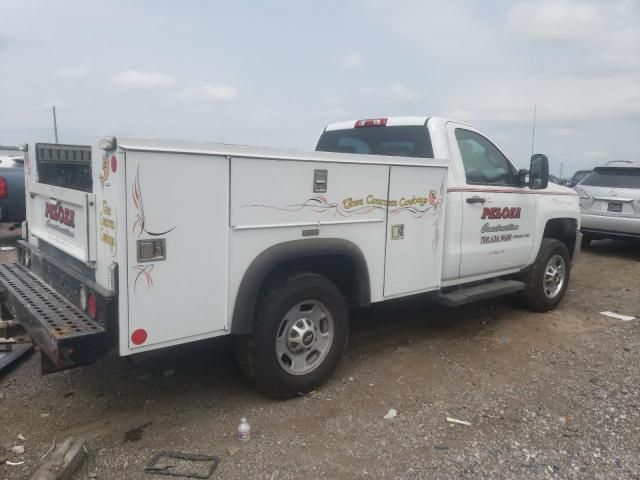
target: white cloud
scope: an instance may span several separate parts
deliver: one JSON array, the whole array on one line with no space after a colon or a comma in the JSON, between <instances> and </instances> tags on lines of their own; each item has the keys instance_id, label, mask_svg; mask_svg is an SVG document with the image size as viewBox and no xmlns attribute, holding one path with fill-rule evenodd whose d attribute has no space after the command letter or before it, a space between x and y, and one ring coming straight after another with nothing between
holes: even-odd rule
<instances>
[{"instance_id":1,"label":"white cloud","mask_svg":"<svg viewBox=\"0 0 640 480\"><path fill-rule=\"evenodd\" d=\"M78 79L86 77L88 73L87 67L83 65L79 65L77 66L64 68L59 70L57 73L58 76L62 78L73 79Z\"/></svg>"},{"instance_id":2,"label":"white cloud","mask_svg":"<svg viewBox=\"0 0 640 480\"><path fill-rule=\"evenodd\" d=\"M346 69L353 69L362 67L364 64L364 60L359 52L351 52L344 57L342 61L342 67Z\"/></svg>"},{"instance_id":3,"label":"white cloud","mask_svg":"<svg viewBox=\"0 0 640 480\"><path fill-rule=\"evenodd\" d=\"M326 97L321 101L322 105L329 107L335 107L340 106L341 102L337 97L329 96L331 97Z\"/></svg>"},{"instance_id":4,"label":"white cloud","mask_svg":"<svg viewBox=\"0 0 640 480\"><path fill-rule=\"evenodd\" d=\"M136 70L125 70L113 76L111 80L115 84L122 87L131 88L148 88L167 87L172 85L176 82L173 77L167 74L159 72L144 72Z\"/></svg>"},{"instance_id":5,"label":"white cloud","mask_svg":"<svg viewBox=\"0 0 640 480\"><path fill-rule=\"evenodd\" d=\"M604 159L609 157L609 153L603 150L593 149L595 150L588 150L584 152L583 153L584 156L588 158L597 159Z\"/></svg>"},{"instance_id":6,"label":"white cloud","mask_svg":"<svg viewBox=\"0 0 640 480\"><path fill-rule=\"evenodd\" d=\"M219 85L208 85L196 87L192 86L184 88L179 94L179 97L185 100L204 101L227 101L232 100L238 96L238 91L236 87L228 85L221 84Z\"/></svg>"},{"instance_id":7,"label":"white cloud","mask_svg":"<svg viewBox=\"0 0 640 480\"><path fill-rule=\"evenodd\" d=\"M399 99L408 100L416 98L418 96L415 92L399 82L395 82L389 87L388 91L391 96Z\"/></svg>"},{"instance_id":8,"label":"white cloud","mask_svg":"<svg viewBox=\"0 0 640 480\"><path fill-rule=\"evenodd\" d=\"M507 14L507 32L511 37L527 41L530 46L537 47L546 61L545 70L551 66L554 70L569 71L581 70L589 75L615 74L622 71L640 73L640 30L637 26L637 20L640 16L640 3L636 0L619 0L604 2L589 2L573 0L540 0L535 2L521 2L512 7Z\"/></svg>"},{"instance_id":9,"label":"white cloud","mask_svg":"<svg viewBox=\"0 0 640 480\"><path fill-rule=\"evenodd\" d=\"M313 110L313 114L322 119L320 124L327 124L336 122L344 119L350 116L349 111L339 107L333 108L324 108Z\"/></svg>"},{"instance_id":10,"label":"white cloud","mask_svg":"<svg viewBox=\"0 0 640 480\"><path fill-rule=\"evenodd\" d=\"M459 60L464 61L468 69L473 64L481 64L486 69L486 59L492 54L498 30L487 23L470 7L470 3L462 0L449 0L445 2L418 0L404 0L399 8L397 0L366 1L367 6L372 5L382 20L393 32L409 41L412 46L418 46L438 61L437 70L443 70L446 66ZM476 2L484 8L485 2ZM482 54L474 53L481 50Z\"/></svg>"},{"instance_id":11,"label":"white cloud","mask_svg":"<svg viewBox=\"0 0 640 480\"><path fill-rule=\"evenodd\" d=\"M616 69L620 69L637 73L640 73L640 28L636 25L618 25L606 29L606 38L600 40L601 50L601 57L607 64ZM640 18L640 10L639 8L635 18Z\"/></svg>"},{"instance_id":12,"label":"white cloud","mask_svg":"<svg viewBox=\"0 0 640 480\"><path fill-rule=\"evenodd\" d=\"M400 82L395 82L387 86L371 87L364 86L357 89L357 93L360 97L365 98L369 101L371 100L394 101L406 101L418 98L419 94Z\"/></svg>"},{"instance_id":13,"label":"white cloud","mask_svg":"<svg viewBox=\"0 0 640 480\"><path fill-rule=\"evenodd\" d=\"M544 122L550 121L565 124L569 122L586 122L604 118L617 119L640 118L640 82L631 76L623 75L617 76L583 77L579 75L532 76L525 79L506 78L502 79L482 80L470 84L466 92L460 93L449 99L450 110L467 112L466 118L461 119L476 122L489 120L493 122L522 124L531 122L534 103L537 103L537 120Z\"/></svg>"},{"instance_id":14,"label":"white cloud","mask_svg":"<svg viewBox=\"0 0 640 480\"><path fill-rule=\"evenodd\" d=\"M334 96L329 96L320 100L320 107L312 110L313 114L321 119L321 122L325 124L338 121L349 116L349 111L342 105L342 101L338 98Z\"/></svg>"},{"instance_id":15,"label":"white cloud","mask_svg":"<svg viewBox=\"0 0 640 480\"><path fill-rule=\"evenodd\" d=\"M593 37L594 32L602 30L601 19L601 12L594 6L586 3L571 1L545 0L537 2L522 2L514 5L507 15L507 26L516 34L538 40L588 40Z\"/></svg>"}]
</instances>

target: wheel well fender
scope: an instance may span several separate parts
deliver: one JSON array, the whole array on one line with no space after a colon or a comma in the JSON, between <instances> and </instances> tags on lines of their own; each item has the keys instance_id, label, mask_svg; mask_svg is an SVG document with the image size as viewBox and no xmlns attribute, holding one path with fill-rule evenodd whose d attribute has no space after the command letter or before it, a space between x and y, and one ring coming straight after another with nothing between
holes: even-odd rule
<instances>
[{"instance_id":1,"label":"wheel well fender","mask_svg":"<svg viewBox=\"0 0 640 480\"><path fill-rule=\"evenodd\" d=\"M359 247L349 240L329 238L325 239L309 239L289 241L274 245L261 252L251 263L245 272L239 286L234 303L231 327L231 334L242 335L251 334L255 309L261 292L270 278L298 271L313 271L325 275L337 284L346 295L360 306L368 306L371 302L371 294L369 273L365 257Z\"/></svg>"},{"instance_id":2,"label":"wheel well fender","mask_svg":"<svg viewBox=\"0 0 640 480\"><path fill-rule=\"evenodd\" d=\"M573 218L555 218L547 221L542 238L550 238L558 240L565 244L569 252L570 258L572 257L576 247L577 229L577 220Z\"/></svg>"}]
</instances>

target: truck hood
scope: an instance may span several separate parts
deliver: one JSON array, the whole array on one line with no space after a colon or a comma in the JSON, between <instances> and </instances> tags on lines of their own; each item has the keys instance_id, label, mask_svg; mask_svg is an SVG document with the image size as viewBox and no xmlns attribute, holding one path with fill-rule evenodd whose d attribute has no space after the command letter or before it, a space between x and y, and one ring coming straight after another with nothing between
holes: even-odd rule
<instances>
[{"instance_id":1,"label":"truck hood","mask_svg":"<svg viewBox=\"0 0 640 480\"><path fill-rule=\"evenodd\" d=\"M577 193L571 188L553 183L549 182L547 187L546 190L548 192L556 192L562 194L572 194L577 195Z\"/></svg>"}]
</instances>

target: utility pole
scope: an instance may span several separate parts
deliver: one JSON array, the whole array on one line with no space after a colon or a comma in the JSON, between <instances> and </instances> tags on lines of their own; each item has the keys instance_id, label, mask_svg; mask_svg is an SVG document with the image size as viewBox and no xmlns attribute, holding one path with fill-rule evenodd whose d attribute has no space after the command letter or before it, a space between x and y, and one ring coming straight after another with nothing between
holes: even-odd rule
<instances>
[{"instance_id":1,"label":"utility pole","mask_svg":"<svg viewBox=\"0 0 640 480\"><path fill-rule=\"evenodd\" d=\"M52 106L53 118L53 122L55 138L55 142L56 144L59 143L58 138L57 121L56 114L56 110L55 106Z\"/></svg>"}]
</instances>

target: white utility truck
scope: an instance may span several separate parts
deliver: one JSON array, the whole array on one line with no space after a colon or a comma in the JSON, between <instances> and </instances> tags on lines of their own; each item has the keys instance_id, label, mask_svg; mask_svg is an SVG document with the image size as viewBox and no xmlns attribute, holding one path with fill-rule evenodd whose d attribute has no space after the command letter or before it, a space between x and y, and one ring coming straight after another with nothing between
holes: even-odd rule
<instances>
[{"instance_id":1,"label":"white utility truck","mask_svg":"<svg viewBox=\"0 0 640 480\"><path fill-rule=\"evenodd\" d=\"M12 314L41 347L43 373L89 364L115 348L123 357L222 335L234 335L239 364L259 389L279 398L314 389L331 375L346 347L350 306L368 307L371 303L428 292L444 304L454 306L516 291L533 311L554 309L566 291L571 266L580 246L578 197L572 190L548 183L548 161L544 155L533 155L530 170L517 170L495 143L470 125L439 118L400 117L362 120L331 125L322 132L316 152L120 137L102 139L93 147L36 143L26 148L27 217L16 263L0 265L3 312Z\"/></svg>"}]
</instances>

